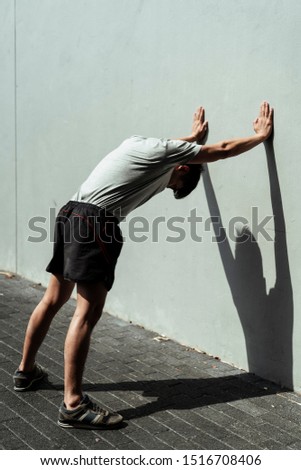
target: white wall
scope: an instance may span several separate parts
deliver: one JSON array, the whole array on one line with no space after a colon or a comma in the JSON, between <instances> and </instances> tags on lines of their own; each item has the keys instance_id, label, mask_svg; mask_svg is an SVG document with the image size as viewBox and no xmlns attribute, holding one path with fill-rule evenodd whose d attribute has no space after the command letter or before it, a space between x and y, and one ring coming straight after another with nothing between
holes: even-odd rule
<instances>
[{"instance_id":1,"label":"white wall","mask_svg":"<svg viewBox=\"0 0 301 470\"><path fill-rule=\"evenodd\" d=\"M0 190L1 212L0 249L0 266L12 271L16 271L16 177L15 152L16 143L15 128L15 62L14 39L14 11L11 0L1 0L0 5L0 61L1 65L0 86L0 161Z\"/></svg>"},{"instance_id":2,"label":"white wall","mask_svg":"<svg viewBox=\"0 0 301 470\"><path fill-rule=\"evenodd\" d=\"M151 221L160 216L180 216L185 218L186 239L180 243L166 242L166 236L176 236L160 225L158 242L135 243L129 239L128 224L122 224L126 240L116 273L116 282L108 298L107 309L115 314L285 385L301 390L300 269L298 201L300 167L298 134L301 116L297 105L300 101L300 28L301 4L296 0L182 0L17 0L15 9L13 2L1 0L2 21L1 46L5 69L1 98L5 111L1 119L4 129L1 157L1 186L3 223L0 264L4 269L14 269L30 279L46 284L48 277L43 271L51 255L50 233L48 229L50 208L58 209L73 193L101 157L132 133L179 138L189 132L193 110L200 104L205 106L210 124L209 142L252 133L252 122L263 99L268 99L275 108L274 148L261 146L241 157L212 165L196 191L184 201L175 201L170 191L158 196L134 213ZM211 216L219 214L227 231L236 215L246 218L258 242L239 244L233 238L221 244L213 243L214 230L204 222ZM45 217L49 237L42 243L28 243L28 236L37 236L28 228L28 221L35 216ZM198 223L197 234L204 237L202 243L190 240L188 216L193 208L204 220ZM256 229L253 206L258 208L260 221L271 214L277 217L265 226L273 241L267 241ZM17 248L15 244L15 206L17 211ZM16 156L15 151L15 92L16 96Z\"/></svg>"}]
</instances>

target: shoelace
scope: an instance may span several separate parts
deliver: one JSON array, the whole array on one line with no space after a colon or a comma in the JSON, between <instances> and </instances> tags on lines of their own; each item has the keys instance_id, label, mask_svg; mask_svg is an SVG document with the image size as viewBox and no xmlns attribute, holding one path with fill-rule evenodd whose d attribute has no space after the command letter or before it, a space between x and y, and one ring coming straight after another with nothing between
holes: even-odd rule
<instances>
[{"instance_id":1,"label":"shoelace","mask_svg":"<svg viewBox=\"0 0 301 470\"><path fill-rule=\"evenodd\" d=\"M106 416L107 412L107 411L100 407L100 406L93 402L90 402L89 407L91 409L98 414Z\"/></svg>"}]
</instances>

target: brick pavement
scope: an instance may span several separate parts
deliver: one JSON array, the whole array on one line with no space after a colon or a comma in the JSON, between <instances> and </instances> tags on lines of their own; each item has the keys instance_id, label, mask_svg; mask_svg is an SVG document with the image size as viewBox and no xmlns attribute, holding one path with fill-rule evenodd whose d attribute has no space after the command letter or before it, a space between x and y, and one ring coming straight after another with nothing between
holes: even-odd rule
<instances>
[{"instance_id":1,"label":"brick pavement","mask_svg":"<svg viewBox=\"0 0 301 470\"><path fill-rule=\"evenodd\" d=\"M63 344L66 331L76 302L71 299L56 317L37 359L48 370L49 378L37 390L18 394L13 389L11 376L19 363L25 327L30 314L43 294L43 288L17 276L11 279L0 276L0 398L1 404L0 427L1 449L158 449L239 450L246 449L301 449L301 398L298 394L281 389L274 384L171 341L159 341L154 339L159 335L105 314L95 329L84 378L85 389L94 400L109 409L121 412L126 420L124 427L117 430L97 431L59 428L56 423L59 405L63 394Z\"/></svg>"}]
</instances>

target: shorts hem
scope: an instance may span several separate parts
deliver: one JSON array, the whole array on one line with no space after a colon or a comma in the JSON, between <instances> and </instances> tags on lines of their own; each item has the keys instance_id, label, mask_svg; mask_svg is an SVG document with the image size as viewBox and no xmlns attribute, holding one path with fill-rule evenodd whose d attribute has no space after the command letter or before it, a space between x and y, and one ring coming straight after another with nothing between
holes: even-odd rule
<instances>
[{"instance_id":1,"label":"shorts hem","mask_svg":"<svg viewBox=\"0 0 301 470\"><path fill-rule=\"evenodd\" d=\"M89 283L102 282L108 292L112 288L114 281L110 282L107 280L106 275L102 276L84 277L79 278L75 276L65 275L65 274L54 269L50 270L51 269L46 268L46 272L47 272L54 275L58 274L62 276L63 276L64 280L76 283L85 282Z\"/></svg>"}]
</instances>

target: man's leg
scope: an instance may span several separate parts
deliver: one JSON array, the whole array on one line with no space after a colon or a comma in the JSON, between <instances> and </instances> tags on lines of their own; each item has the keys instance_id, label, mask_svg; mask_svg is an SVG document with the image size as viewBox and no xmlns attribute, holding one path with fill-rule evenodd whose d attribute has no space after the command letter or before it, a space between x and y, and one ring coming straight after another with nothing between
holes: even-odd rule
<instances>
[{"instance_id":1,"label":"man's leg","mask_svg":"<svg viewBox=\"0 0 301 470\"><path fill-rule=\"evenodd\" d=\"M101 316L107 293L107 290L102 282L77 282L77 306L68 331L65 343L65 390L64 401L66 409L71 410L78 406L83 397L82 390L82 380L85 363L87 358L92 330Z\"/></svg>"},{"instance_id":2,"label":"man's leg","mask_svg":"<svg viewBox=\"0 0 301 470\"><path fill-rule=\"evenodd\" d=\"M23 350L23 356L19 367L19 371L28 372L32 371L34 367L35 359L37 353L49 329L51 322L55 315L70 297L75 284L64 279L62 275L51 275L48 287L42 299L33 312L30 318L26 332Z\"/></svg>"},{"instance_id":3,"label":"man's leg","mask_svg":"<svg viewBox=\"0 0 301 470\"><path fill-rule=\"evenodd\" d=\"M65 385L64 402L60 405L58 424L64 428L74 427L96 429L114 428L122 423L123 417L118 413L105 410L91 400L87 395L83 395L82 390L82 380L85 363L87 358L92 330L101 316L107 293L107 290L101 282L91 283L85 283L81 282L77 284L77 306L66 337L65 346Z\"/></svg>"}]
</instances>

